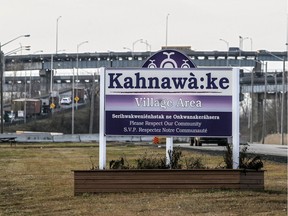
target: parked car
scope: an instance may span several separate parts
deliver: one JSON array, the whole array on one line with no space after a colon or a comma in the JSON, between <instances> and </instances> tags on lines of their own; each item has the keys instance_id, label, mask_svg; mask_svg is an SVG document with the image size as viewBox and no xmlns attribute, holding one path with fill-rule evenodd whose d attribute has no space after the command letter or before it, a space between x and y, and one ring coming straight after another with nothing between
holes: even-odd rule
<instances>
[{"instance_id":1,"label":"parked car","mask_svg":"<svg viewBox=\"0 0 288 216\"><path fill-rule=\"evenodd\" d=\"M69 105L73 102L72 101L70 97L65 97L61 99L60 104L63 105Z\"/></svg>"}]
</instances>

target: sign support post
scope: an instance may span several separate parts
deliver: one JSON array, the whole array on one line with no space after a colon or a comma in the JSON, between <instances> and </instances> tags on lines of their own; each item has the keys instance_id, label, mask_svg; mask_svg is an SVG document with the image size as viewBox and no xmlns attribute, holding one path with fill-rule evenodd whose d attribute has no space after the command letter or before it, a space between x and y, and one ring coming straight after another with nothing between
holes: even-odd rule
<instances>
[{"instance_id":1,"label":"sign support post","mask_svg":"<svg viewBox=\"0 0 288 216\"><path fill-rule=\"evenodd\" d=\"M164 57L166 54L167 59L164 59L162 60L160 65L158 65L159 68L165 68L165 65L166 63L169 68L172 64L173 66L173 68L179 68L177 67L177 63L178 61L179 67L181 64L181 68L196 68L196 65L187 57L181 53L177 52L179 51L171 50L165 50L165 51L157 53L149 58L145 63L144 62L143 68L156 68L158 66L153 62L155 62L155 57L159 59L161 59L161 55L164 54ZM166 140L166 165L169 165L171 161L170 160L169 152L172 152L173 150L173 137L167 137ZM171 55L175 55L176 53L176 56L181 57L176 61L172 60L170 57ZM182 61L184 61L184 65L183 63Z\"/></svg>"},{"instance_id":2,"label":"sign support post","mask_svg":"<svg viewBox=\"0 0 288 216\"><path fill-rule=\"evenodd\" d=\"M105 126L105 70L104 68L100 68L100 98L99 117L99 169L102 170L106 168L106 145Z\"/></svg>"},{"instance_id":3,"label":"sign support post","mask_svg":"<svg viewBox=\"0 0 288 216\"><path fill-rule=\"evenodd\" d=\"M166 165L170 165L170 161L171 163L169 154L170 152L170 155L173 150L173 137L167 137L166 140Z\"/></svg>"},{"instance_id":4,"label":"sign support post","mask_svg":"<svg viewBox=\"0 0 288 216\"><path fill-rule=\"evenodd\" d=\"M239 81L239 69L237 68L233 68L232 73L233 86L232 87L233 94L232 105L232 132L233 154L232 152L233 158L233 169L238 169L239 167L239 149L240 151L239 140L240 133L239 126L239 96L240 92Z\"/></svg>"}]
</instances>

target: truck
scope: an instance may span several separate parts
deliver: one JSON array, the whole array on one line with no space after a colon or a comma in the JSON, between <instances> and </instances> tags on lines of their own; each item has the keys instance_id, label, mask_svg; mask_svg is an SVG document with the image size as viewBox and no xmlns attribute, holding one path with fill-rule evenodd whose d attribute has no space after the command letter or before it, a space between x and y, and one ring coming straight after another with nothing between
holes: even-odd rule
<instances>
[{"instance_id":1,"label":"truck","mask_svg":"<svg viewBox=\"0 0 288 216\"><path fill-rule=\"evenodd\" d=\"M41 108L42 104L40 99L21 98L20 99L16 99L12 101L12 108L13 114L14 112L17 117L24 117L25 111L26 108L26 118L27 116L28 118L36 115L40 115L41 113ZM25 106L26 104L26 107Z\"/></svg>"},{"instance_id":2,"label":"truck","mask_svg":"<svg viewBox=\"0 0 288 216\"><path fill-rule=\"evenodd\" d=\"M220 146L224 146L228 145L228 138L226 137L191 137L190 140L190 145L192 146L196 145L194 146L202 146L203 143L210 144L218 144Z\"/></svg>"}]
</instances>

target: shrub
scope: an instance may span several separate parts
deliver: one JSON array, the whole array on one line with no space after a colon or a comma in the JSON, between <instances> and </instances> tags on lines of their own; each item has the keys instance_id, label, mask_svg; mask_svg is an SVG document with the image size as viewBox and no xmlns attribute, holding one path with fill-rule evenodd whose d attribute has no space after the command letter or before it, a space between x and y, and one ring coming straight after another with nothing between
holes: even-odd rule
<instances>
[{"instance_id":1,"label":"shrub","mask_svg":"<svg viewBox=\"0 0 288 216\"><path fill-rule=\"evenodd\" d=\"M238 167L245 169L253 169L258 170L262 168L263 168L264 165L260 156L259 155L253 156L249 156L247 152L248 148L247 146L245 147L244 147L240 153L240 166Z\"/></svg>"},{"instance_id":2,"label":"shrub","mask_svg":"<svg viewBox=\"0 0 288 216\"><path fill-rule=\"evenodd\" d=\"M127 160L123 160L125 159L122 157L121 156L119 160L111 160L109 164L109 168L112 169L130 169L129 163L128 165L126 165L125 162L126 161L126 163L128 163Z\"/></svg>"},{"instance_id":3,"label":"shrub","mask_svg":"<svg viewBox=\"0 0 288 216\"><path fill-rule=\"evenodd\" d=\"M147 157L147 152L145 152L145 154L143 156L136 160L137 166L136 164L136 169L167 169L166 160L165 158Z\"/></svg>"},{"instance_id":4,"label":"shrub","mask_svg":"<svg viewBox=\"0 0 288 216\"><path fill-rule=\"evenodd\" d=\"M90 170L97 170L100 168L94 164L96 164L93 160L93 156L90 156L90 160L91 166Z\"/></svg>"},{"instance_id":5,"label":"shrub","mask_svg":"<svg viewBox=\"0 0 288 216\"><path fill-rule=\"evenodd\" d=\"M187 159L186 157L185 162L187 170L188 169L205 169L205 167L203 163L201 158L189 158Z\"/></svg>"},{"instance_id":6,"label":"shrub","mask_svg":"<svg viewBox=\"0 0 288 216\"><path fill-rule=\"evenodd\" d=\"M183 154L180 148L181 147L177 147L172 151L168 151L170 162L169 164L166 164L166 157L162 157L157 154L156 156L154 155L150 155L148 156L147 152L143 153L145 154L139 157L141 158L136 159L136 166L134 167L129 165L129 163L122 156L120 159L116 160L111 160L109 164L110 164L110 169L182 169L183 165L183 159L182 161ZM185 158L185 164L187 169L200 169L204 168L201 158Z\"/></svg>"},{"instance_id":7,"label":"shrub","mask_svg":"<svg viewBox=\"0 0 288 216\"><path fill-rule=\"evenodd\" d=\"M253 156L252 156L247 153L248 147L246 146L240 151L239 156L239 168L242 169L253 169L258 170L262 168L263 168L264 165L260 156L259 155ZM228 145L226 146L227 150L224 155L224 161L226 165L226 167L224 168L231 169L233 168L232 150L231 145Z\"/></svg>"},{"instance_id":8,"label":"shrub","mask_svg":"<svg viewBox=\"0 0 288 216\"><path fill-rule=\"evenodd\" d=\"M224 162L226 166L225 168L228 169L232 169L233 167L232 150L231 145L228 144L226 147L226 151L224 155Z\"/></svg>"}]
</instances>

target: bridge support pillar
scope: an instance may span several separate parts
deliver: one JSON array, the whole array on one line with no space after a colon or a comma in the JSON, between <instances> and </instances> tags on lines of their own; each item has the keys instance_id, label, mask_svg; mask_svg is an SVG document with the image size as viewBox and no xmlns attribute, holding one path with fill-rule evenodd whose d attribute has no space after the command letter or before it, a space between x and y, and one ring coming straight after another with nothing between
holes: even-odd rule
<instances>
[{"instance_id":1,"label":"bridge support pillar","mask_svg":"<svg viewBox=\"0 0 288 216\"><path fill-rule=\"evenodd\" d=\"M52 71L50 70L42 70L39 72L40 78L40 83L41 83L40 87L40 91L41 95L49 94L50 90L50 84Z\"/></svg>"},{"instance_id":2,"label":"bridge support pillar","mask_svg":"<svg viewBox=\"0 0 288 216\"><path fill-rule=\"evenodd\" d=\"M252 104L252 116L253 116L251 124L253 128L256 123L257 125L257 123L261 117L261 113L259 112L261 104L260 106L260 99L259 94L253 93L255 94L251 94Z\"/></svg>"}]
</instances>

